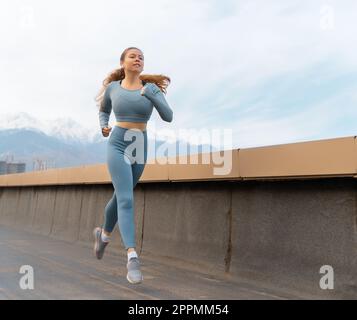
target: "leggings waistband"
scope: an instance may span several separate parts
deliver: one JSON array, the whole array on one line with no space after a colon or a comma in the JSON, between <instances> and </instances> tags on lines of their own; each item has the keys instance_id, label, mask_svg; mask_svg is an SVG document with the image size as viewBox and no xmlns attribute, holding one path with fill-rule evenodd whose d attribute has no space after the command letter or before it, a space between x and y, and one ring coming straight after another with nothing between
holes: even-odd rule
<instances>
[{"instance_id":1,"label":"leggings waistband","mask_svg":"<svg viewBox=\"0 0 357 320\"><path fill-rule=\"evenodd\" d=\"M138 129L131 129L118 126L114 126L114 128L112 131L108 141L109 144L119 145L123 147L123 146L127 146L132 143L138 139L140 139L138 141L143 143L146 148L147 142L147 130L143 131Z\"/></svg>"}]
</instances>

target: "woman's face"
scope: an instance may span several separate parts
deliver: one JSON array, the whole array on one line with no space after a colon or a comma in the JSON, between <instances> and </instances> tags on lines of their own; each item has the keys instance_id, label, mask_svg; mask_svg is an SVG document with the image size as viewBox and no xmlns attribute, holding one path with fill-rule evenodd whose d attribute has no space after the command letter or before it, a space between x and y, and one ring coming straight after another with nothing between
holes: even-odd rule
<instances>
[{"instance_id":1,"label":"woman's face","mask_svg":"<svg viewBox=\"0 0 357 320\"><path fill-rule=\"evenodd\" d=\"M124 69L125 71L141 73L143 70L144 62L144 58L143 54L140 50L134 49L130 49L127 53L124 60L121 65Z\"/></svg>"}]
</instances>

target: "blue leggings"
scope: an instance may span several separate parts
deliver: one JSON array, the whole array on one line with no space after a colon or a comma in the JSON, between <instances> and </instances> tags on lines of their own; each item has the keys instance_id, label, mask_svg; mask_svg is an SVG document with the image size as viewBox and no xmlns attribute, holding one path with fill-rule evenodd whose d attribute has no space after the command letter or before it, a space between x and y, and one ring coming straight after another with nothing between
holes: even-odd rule
<instances>
[{"instance_id":1,"label":"blue leggings","mask_svg":"<svg viewBox=\"0 0 357 320\"><path fill-rule=\"evenodd\" d=\"M107 144L107 164L114 188L114 192L112 197L106 205L105 210L103 228L108 233L112 232L117 222L123 243L126 249L136 247L133 191L144 169L147 159L147 134L146 130L142 131L138 129L128 129L115 125L112 131Z\"/></svg>"}]
</instances>

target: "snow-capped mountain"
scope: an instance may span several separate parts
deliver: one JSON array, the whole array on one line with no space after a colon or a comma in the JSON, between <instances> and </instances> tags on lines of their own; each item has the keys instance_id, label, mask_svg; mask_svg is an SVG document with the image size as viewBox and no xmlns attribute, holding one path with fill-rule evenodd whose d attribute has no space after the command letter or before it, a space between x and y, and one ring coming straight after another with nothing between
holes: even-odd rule
<instances>
[{"instance_id":1,"label":"snow-capped mountain","mask_svg":"<svg viewBox=\"0 0 357 320\"><path fill-rule=\"evenodd\" d=\"M49 136L55 137L65 141L68 143L81 144L96 142L100 141L102 138L98 128L88 128L68 117L61 117L48 121L42 121L24 112L14 114L8 113L0 116L0 130L9 129L25 129L44 133Z\"/></svg>"},{"instance_id":2,"label":"snow-capped mountain","mask_svg":"<svg viewBox=\"0 0 357 320\"><path fill-rule=\"evenodd\" d=\"M8 114L0 116L0 160L14 159L15 162L24 162L26 165L26 171L32 171L34 167L34 162L39 161L45 162L56 168L89 164L103 163L106 162L106 146L108 139L103 137L97 128L87 128L70 118L59 118L49 121L42 121L24 112L16 114ZM214 151L217 149L208 144L199 145L192 149L189 143L183 144L187 147L185 151L179 148L180 144L183 140L173 141L163 138L162 140L159 136L152 140L149 134L148 141L149 145L153 143L148 149L148 159L153 158L157 155L157 149L164 143L170 146L164 156L183 155L193 153L207 152L207 147Z\"/></svg>"},{"instance_id":3,"label":"snow-capped mountain","mask_svg":"<svg viewBox=\"0 0 357 320\"><path fill-rule=\"evenodd\" d=\"M25 163L26 171L31 171L35 169L37 164L41 163L45 164L47 168L59 168L92 164L101 163L105 162L105 152L106 145L104 141L96 143L69 143L65 140L47 134L39 130L20 128L15 128L11 129L4 129L0 130L0 161L16 163Z\"/></svg>"}]
</instances>

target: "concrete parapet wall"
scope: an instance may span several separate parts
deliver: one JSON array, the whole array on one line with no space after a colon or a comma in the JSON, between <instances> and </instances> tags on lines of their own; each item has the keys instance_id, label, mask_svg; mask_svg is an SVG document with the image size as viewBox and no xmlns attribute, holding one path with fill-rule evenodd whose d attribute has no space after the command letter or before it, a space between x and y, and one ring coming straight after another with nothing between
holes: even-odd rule
<instances>
[{"instance_id":1,"label":"concrete parapet wall","mask_svg":"<svg viewBox=\"0 0 357 320\"><path fill-rule=\"evenodd\" d=\"M327 178L312 180L259 181L205 181L173 183L157 182L138 184L135 189L135 210L137 251L189 268L193 268L207 274L224 274L233 281L244 278L292 290L311 292L319 296L357 297L357 193L356 178ZM0 188L0 224L11 226L60 239L92 245L92 229L102 223L105 206L113 194L113 186L104 184L37 186ZM324 291L319 288L319 281L322 276L319 272L322 265L331 265L334 269L335 289ZM119 253L124 251L117 226L109 251Z\"/></svg>"}]
</instances>

